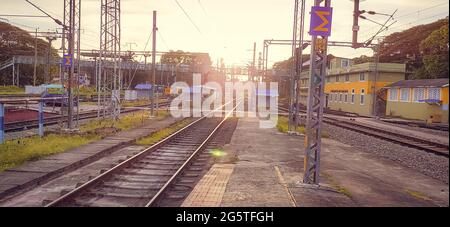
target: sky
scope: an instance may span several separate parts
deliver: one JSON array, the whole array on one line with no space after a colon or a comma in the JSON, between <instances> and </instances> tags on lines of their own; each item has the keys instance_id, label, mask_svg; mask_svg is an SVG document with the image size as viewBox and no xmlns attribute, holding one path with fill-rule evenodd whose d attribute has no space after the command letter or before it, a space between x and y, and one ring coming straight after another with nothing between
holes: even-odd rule
<instances>
[{"instance_id":1,"label":"sky","mask_svg":"<svg viewBox=\"0 0 450 227\"><path fill-rule=\"evenodd\" d=\"M121 41L123 50L151 50L151 42L145 48L152 29L152 13L155 9L158 13L157 24L158 22L157 51L180 50L194 52L205 52L209 53L213 62L222 57L228 66L237 65L245 65L252 60L253 43L257 42L257 52L262 51L263 39L291 39L294 7L294 0L122 0L121 5L121 14L122 34ZM449 0L366 0L361 2L360 10L371 10L380 13L391 14L397 9L395 16L397 22L387 31L380 35L385 35L404 30L416 25L432 22L445 17L449 14ZM28 18L3 16L7 14L20 14L43 15L24 0L0 0L0 20L5 21L29 31L34 31L37 27L41 31L55 30L58 26L51 20L47 18ZM82 10L82 38L81 42L82 49L98 49L100 20L100 0L81 0ZM351 41L353 5L352 0L332 0L333 14L332 34L329 40L338 41ZM63 0L30 0L53 16L62 20L63 10ZM353 58L362 55L372 55L372 50L331 47L329 52L337 56ZM287 46L270 46L269 64L289 58L292 50ZM373 22L361 20L360 41L367 40L381 27ZM313 0L306 0L305 39L310 37L307 33L309 25L309 12ZM388 18L382 15L366 15L371 19L381 24ZM178 5L177 1L185 10L193 22L186 16ZM56 48L60 48L60 42L54 42Z\"/></svg>"}]
</instances>

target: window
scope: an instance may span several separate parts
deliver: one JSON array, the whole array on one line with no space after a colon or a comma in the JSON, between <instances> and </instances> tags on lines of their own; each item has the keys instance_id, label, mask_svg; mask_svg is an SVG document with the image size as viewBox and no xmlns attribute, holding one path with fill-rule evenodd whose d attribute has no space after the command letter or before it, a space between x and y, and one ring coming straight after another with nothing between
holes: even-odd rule
<instances>
[{"instance_id":1,"label":"window","mask_svg":"<svg viewBox=\"0 0 450 227\"><path fill-rule=\"evenodd\" d=\"M398 101L398 89L396 88L393 88L389 89L389 101Z\"/></svg>"},{"instance_id":2,"label":"window","mask_svg":"<svg viewBox=\"0 0 450 227\"><path fill-rule=\"evenodd\" d=\"M355 98L355 89L352 89L351 99L351 103L354 104Z\"/></svg>"},{"instance_id":3,"label":"window","mask_svg":"<svg viewBox=\"0 0 450 227\"><path fill-rule=\"evenodd\" d=\"M400 99L400 101L407 102L409 101L410 93L410 88L403 88L399 91L401 92Z\"/></svg>"},{"instance_id":4,"label":"window","mask_svg":"<svg viewBox=\"0 0 450 227\"><path fill-rule=\"evenodd\" d=\"M349 59L342 59L341 62L341 67L344 68L345 68L350 66L350 62Z\"/></svg>"},{"instance_id":5,"label":"window","mask_svg":"<svg viewBox=\"0 0 450 227\"><path fill-rule=\"evenodd\" d=\"M345 94L344 97L344 102L347 103L348 101L348 94Z\"/></svg>"},{"instance_id":6,"label":"window","mask_svg":"<svg viewBox=\"0 0 450 227\"><path fill-rule=\"evenodd\" d=\"M326 82L329 83L330 83L330 77L327 77Z\"/></svg>"},{"instance_id":7,"label":"window","mask_svg":"<svg viewBox=\"0 0 450 227\"><path fill-rule=\"evenodd\" d=\"M429 88L428 91L428 99L441 100L441 89L439 88Z\"/></svg>"},{"instance_id":8,"label":"window","mask_svg":"<svg viewBox=\"0 0 450 227\"><path fill-rule=\"evenodd\" d=\"M343 96L341 92L339 95L339 101L342 102L343 100Z\"/></svg>"},{"instance_id":9,"label":"window","mask_svg":"<svg viewBox=\"0 0 450 227\"><path fill-rule=\"evenodd\" d=\"M339 82L339 76L340 75L336 76L336 82Z\"/></svg>"},{"instance_id":10,"label":"window","mask_svg":"<svg viewBox=\"0 0 450 227\"><path fill-rule=\"evenodd\" d=\"M345 81L348 82L349 80L349 75L347 75L349 74L345 75Z\"/></svg>"},{"instance_id":11,"label":"window","mask_svg":"<svg viewBox=\"0 0 450 227\"><path fill-rule=\"evenodd\" d=\"M418 102L425 99L425 88L414 88L414 92L413 101Z\"/></svg>"},{"instance_id":12,"label":"window","mask_svg":"<svg viewBox=\"0 0 450 227\"><path fill-rule=\"evenodd\" d=\"M363 105L365 104L365 89L361 89L360 100L360 104Z\"/></svg>"},{"instance_id":13,"label":"window","mask_svg":"<svg viewBox=\"0 0 450 227\"><path fill-rule=\"evenodd\" d=\"M365 74L366 73L362 72L359 74L360 80L361 81L365 81Z\"/></svg>"}]
</instances>

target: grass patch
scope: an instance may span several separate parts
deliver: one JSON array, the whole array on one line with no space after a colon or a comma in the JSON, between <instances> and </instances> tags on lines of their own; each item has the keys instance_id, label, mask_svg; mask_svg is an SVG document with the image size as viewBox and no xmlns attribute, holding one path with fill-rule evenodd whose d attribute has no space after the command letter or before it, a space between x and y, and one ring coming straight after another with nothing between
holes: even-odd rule
<instances>
[{"instance_id":1,"label":"grass patch","mask_svg":"<svg viewBox=\"0 0 450 227\"><path fill-rule=\"evenodd\" d=\"M289 120L288 122L288 117L280 116L278 119L277 128L279 132L286 133L288 132L288 126ZM301 126L297 127L297 132L301 134L306 134L306 130L305 127ZM327 132L323 131L322 132L322 138L329 138L329 134Z\"/></svg>"},{"instance_id":2,"label":"grass patch","mask_svg":"<svg viewBox=\"0 0 450 227\"><path fill-rule=\"evenodd\" d=\"M123 108L124 107L133 107L137 106L150 105L151 103L151 101L149 100L145 100L145 99L143 100L127 101L125 101L121 104Z\"/></svg>"},{"instance_id":3,"label":"grass patch","mask_svg":"<svg viewBox=\"0 0 450 227\"><path fill-rule=\"evenodd\" d=\"M288 126L289 122L288 117L280 116L278 119L277 128L280 132L285 133L289 132L288 131ZM297 127L297 131L298 133L305 134L305 128L303 127Z\"/></svg>"},{"instance_id":4,"label":"grass patch","mask_svg":"<svg viewBox=\"0 0 450 227\"><path fill-rule=\"evenodd\" d=\"M117 131L125 131L139 126L149 121L149 111L141 111L123 116L120 120L114 121L110 119L102 120L93 120L86 124L80 127L80 133L77 135L66 135L50 134L41 138L37 136L13 140L7 140L4 144L0 144L0 172L10 168L12 168L28 161L36 160L53 154L61 153L74 148L96 141L113 134ZM158 111L158 116L155 120L161 120L165 118L170 114L166 111Z\"/></svg>"},{"instance_id":5,"label":"grass patch","mask_svg":"<svg viewBox=\"0 0 450 227\"><path fill-rule=\"evenodd\" d=\"M101 138L97 135L88 135L84 136L76 135L61 135L51 134L42 138L38 137L38 136L13 140L9 140L0 145L0 172L24 163L28 161L36 160L42 157L63 152L89 143Z\"/></svg>"},{"instance_id":6,"label":"grass patch","mask_svg":"<svg viewBox=\"0 0 450 227\"><path fill-rule=\"evenodd\" d=\"M114 128L122 131L131 129L137 127L146 123L150 121L150 111L140 111L129 114L122 117L117 121L110 119L93 120L84 125L80 127L80 132L85 132L94 131L103 128ZM169 114L166 110L162 110L157 111L157 116L156 120L162 120L166 118Z\"/></svg>"},{"instance_id":7,"label":"grass patch","mask_svg":"<svg viewBox=\"0 0 450 227\"><path fill-rule=\"evenodd\" d=\"M330 186L336 190L340 193L350 198L352 198L352 195L350 191L344 187L340 185L334 180L330 174L323 172L322 171L321 176L322 176L328 180Z\"/></svg>"},{"instance_id":8,"label":"grass patch","mask_svg":"<svg viewBox=\"0 0 450 227\"><path fill-rule=\"evenodd\" d=\"M0 86L0 95L5 95L20 94L24 94L25 92L25 90L26 89L15 86Z\"/></svg>"},{"instance_id":9,"label":"grass patch","mask_svg":"<svg viewBox=\"0 0 450 227\"><path fill-rule=\"evenodd\" d=\"M135 143L138 145L152 145L158 142L167 137L191 123L191 119L185 119L181 121L176 123L169 127L160 130L147 137L140 139Z\"/></svg>"},{"instance_id":10,"label":"grass patch","mask_svg":"<svg viewBox=\"0 0 450 227\"><path fill-rule=\"evenodd\" d=\"M405 189L405 192L409 194L411 196L417 199L428 201L431 201L431 198L430 198L424 194L420 192L407 189Z\"/></svg>"}]
</instances>

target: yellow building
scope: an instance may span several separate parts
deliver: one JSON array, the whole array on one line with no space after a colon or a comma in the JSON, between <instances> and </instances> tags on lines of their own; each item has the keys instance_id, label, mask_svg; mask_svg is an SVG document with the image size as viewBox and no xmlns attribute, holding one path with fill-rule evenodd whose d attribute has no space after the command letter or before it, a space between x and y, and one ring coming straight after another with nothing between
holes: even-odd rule
<instances>
[{"instance_id":1,"label":"yellow building","mask_svg":"<svg viewBox=\"0 0 450 227\"><path fill-rule=\"evenodd\" d=\"M398 81L398 82L387 86L387 95L388 99L387 102L386 115L388 116L399 117L409 119L428 121L429 120L435 123L448 123L449 95L449 78L443 79L411 80Z\"/></svg>"},{"instance_id":2,"label":"yellow building","mask_svg":"<svg viewBox=\"0 0 450 227\"><path fill-rule=\"evenodd\" d=\"M376 64L372 62L354 65L351 59L348 59L336 57L330 60L329 67L327 71L325 90L325 98L326 100L325 107L333 110L337 110L351 113L355 113L362 116L374 116L374 106L377 110L377 115L384 114L386 105L385 100L385 94L382 93L382 88L388 85L405 79L406 72L406 68L405 64L382 63ZM304 72L300 78L300 95L302 104L306 105L309 81L309 72ZM374 104L374 90L377 95L377 105Z\"/></svg>"}]
</instances>

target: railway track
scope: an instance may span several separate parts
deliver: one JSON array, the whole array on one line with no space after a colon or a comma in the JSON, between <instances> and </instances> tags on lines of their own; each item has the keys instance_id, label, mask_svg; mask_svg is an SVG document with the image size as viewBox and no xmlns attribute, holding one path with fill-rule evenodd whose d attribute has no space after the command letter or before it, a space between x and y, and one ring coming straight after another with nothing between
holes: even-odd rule
<instances>
[{"instance_id":1,"label":"railway track","mask_svg":"<svg viewBox=\"0 0 450 227\"><path fill-rule=\"evenodd\" d=\"M440 156L449 157L449 145L423 139L391 131L386 130L379 128L365 125L358 123L345 120L339 120L332 118L328 117L324 117L324 123L360 133L378 138L384 140L399 144L405 146L421 150L435 154Z\"/></svg>"},{"instance_id":2,"label":"railway track","mask_svg":"<svg viewBox=\"0 0 450 227\"><path fill-rule=\"evenodd\" d=\"M206 116L197 120L163 140L96 177L50 203L46 207L65 206L71 207L86 206L120 206L147 207L154 206L165 194L168 190L187 169L192 169L194 162L206 158L201 155L221 127L228 119L234 111L236 107L223 118L210 118Z\"/></svg>"},{"instance_id":3,"label":"railway track","mask_svg":"<svg viewBox=\"0 0 450 227\"><path fill-rule=\"evenodd\" d=\"M377 127L370 126L347 120L341 120L331 117L324 116L324 123L342 128L360 133L381 139L387 141L395 143L400 145L409 147L435 154L440 156L449 157L449 145L423 139L387 130L382 129ZM289 111L286 107L280 106L279 109L285 112Z\"/></svg>"},{"instance_id":4,"label":"railway track","mask_svg":"<svg viewBox=\"0 0 450 227\"><path fill-rule=\"evenodd\" d=\"M13 122L5 123L5 132L14 132L26 130L39 127L38 120L26 120L28 121ZM62 122L66 122L66 120L61 121L62 116L51 116L53 117L48 117L44 118L44 126L56 125ZM79 114L79 119L81 120L92 119L97 118L97 110L93 111L82 113ZM143 105L141 106L136 106L135 109L127 108L122 109L120 113L128 113L135 112L141 110L140 108L147 107L150 105ZM165 107L171 103L169 102L163 102L158 105L161 107Z\"/></svg>"}]
</instances>

